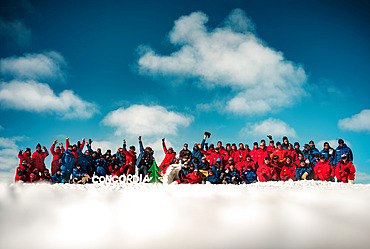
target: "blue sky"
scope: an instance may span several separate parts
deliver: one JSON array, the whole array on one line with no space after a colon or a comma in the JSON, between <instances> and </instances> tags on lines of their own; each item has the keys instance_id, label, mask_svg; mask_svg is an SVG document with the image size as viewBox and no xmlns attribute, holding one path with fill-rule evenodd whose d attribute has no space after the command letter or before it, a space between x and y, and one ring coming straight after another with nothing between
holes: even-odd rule
<instances>
[{"instance_id":1,"label":"blue sky","mask_svg":"<svg viewBox=\"0 0 370 249\"><path fill-rule=\"evenodd\" d=\"M367 147L370 132L369 79L369 4L365 1L216 1L106 1L102 3L87 1L2 1L0 8L0 158L0 170L4 177L12 175L17 165L16 152L29 146L33 152L38 141L49 149L54 139L64 142L66 135L74 142L84 137L93 139L96 147L116 149L125 137L129 144L137 145L137 137L142 134L144 145L152 145L158 160L164 157L159 141L164 136L178 153L184 141L190 144L200 141L205 130L212 132L210 143L219 141L252 144L272 133L276 141L286 134L292 142L299 141L302 145L313 139L321 150L323 141L331 141L331 147L337 147L335 140L342 137L353 149L358 182L370 183L370 158Z\"/></svg>"}]
</instances>

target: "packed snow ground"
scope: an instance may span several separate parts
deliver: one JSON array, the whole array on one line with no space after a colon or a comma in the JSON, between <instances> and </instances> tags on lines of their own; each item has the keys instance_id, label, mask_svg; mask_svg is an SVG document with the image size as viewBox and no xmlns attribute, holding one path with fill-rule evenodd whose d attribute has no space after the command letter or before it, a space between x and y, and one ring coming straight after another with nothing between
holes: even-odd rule
<instances>
[{"instance_id":1,"label":"packed snow ground","mask_svg":"<svg viewBox=\"0 0 370 249\"><path fill-rule=\"evenodd\" d=\"M301 182L282 182L260 183L249 185L182 185L130 184L112 187L104 185L22 184L0 184L0 248L227 248L370 248L370 185L303 181Z\"/></svg>"}]
</instances>

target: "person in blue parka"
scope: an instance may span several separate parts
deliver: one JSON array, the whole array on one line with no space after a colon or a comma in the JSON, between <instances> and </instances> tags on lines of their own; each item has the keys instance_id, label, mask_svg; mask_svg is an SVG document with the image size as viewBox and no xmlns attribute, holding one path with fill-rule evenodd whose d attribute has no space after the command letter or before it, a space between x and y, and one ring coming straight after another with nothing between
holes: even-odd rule
<instances>
[{"instance_id":1,"label":"person in blue parka","mask_svg":"<svg viewBox=\"0 0 370 249\"><path fill-rule=\"evenodd\" d=\"M223 183L226 184L239 184L240 180L240 173L235 167L232 163L225 171L225 175Z\"/></svg>"},{"instance_id":2,"label":"person in blue parka","mask_svg":"<svg viewBox=\"0 0 370 249\"><path fill-rule=\"evenodd\" d=\"M348 160L353 161L353 154L351 149L345 144L343 139L339 139L338 141L338 145L340 145L336 148L335 155L334 164L332 165L337 165L340 160L341 160L341 155L345 154L346 155L347 155Z\"/></svg>"},{"instance_id":3,"label":"person in blue parka","mask_svg":"<svg viewBox=\"0 0 370 249\"><path fill-rule=\"evenodd\" d=\"M80 148L78 148L78 163L81 167L81 168L84 172L85 173L89 174L90 177L92 177L93 173L93 161L91 145L91 140L89 140L89 143L87 142L86 141L87 149L83 154Z\"/></svg>"},{"instance_id":4,"label":"person in blue parka","mask_svg":"<svg viewBox=\"0 0 370 249\"><path fill-rule=\"evenodd\" d=\"M329 160L330 163L335 167L334 163L335 157L335 150L332 148L330 146L328 142L326 142L324 143L324 147L321 151L320 154L325 156L326 159Z\"/></svg>"},{"instance_id":5,"label":"person in blue parka","mask_svg":"<svg viewBox=\"0 0 370 249\"><path fill-rule=\"evenodd\" d=\"M52 183L62 183L63 181L62 173L60 168L59 167L56 171L56 173L51 177L52 179Z\"/></svg>"},{"instance_id":6,"label":"person in blue parka","mask_svg":"<svg viewBox=\"0 0 370 249\"><path fill-rule=\"evenodd\" d=\"M60 167L63 179L63 183L69 182L73 167L74 167L75 163L75 158L72 152L72 145L69 145L66 151L62 153L59 160L61 164L61 167Z\"/></svg>"},{"instance_id":7,"label":"person in blue parka","mask_svg":"<svg viewBox=\"0 0 370 249\"><path fill-rule=\"evenodd\" d=\"M253 171L252 165L247 165L247 167L244 171L241 176L242 180L242 182L248 184L257 182L257 175L254 170Z\"/></svg>"},{"instance_id":8,"label":"person in blue parka","mask_svg":"<svg viewBox=\"0 0 370 249\"><path fill-rule=\"evenodd\" d=\"M309 164L306 164L305 160L304 159L300 160L299 164L296 168L296 174L295 176L297 180L308 180L308 176L309 176L312 170L312 166L311 168Z\"/></svg>"},{"instance_id":9,"label":"person in blue parka","mask_svg":"<svg viewBox=\"0 0 370 249\"><path fill-rule=\"evenodd\" d=\"M145 150L142 142L141 137L140 135L138 139L139 141L139 143L140 153L137 159L136 163L135 174L138 175L142 174L144 178L148 173L149 168L152 166L153 162L153 156L154 152L151 147L146 147Z\"/></svg>"},{"instance_id":10,"label":"person in blue parka","mask_svg":"<svg viewBox=\"0 0 370 249\"><path fill-rule=\"evenodd\" d=\"M212 184L216 184L218 183L218 179L216 175L213 170L209 170L208 172L208 176L206 178L206 183L208 182Z\"/></svg>"}]
</instances>

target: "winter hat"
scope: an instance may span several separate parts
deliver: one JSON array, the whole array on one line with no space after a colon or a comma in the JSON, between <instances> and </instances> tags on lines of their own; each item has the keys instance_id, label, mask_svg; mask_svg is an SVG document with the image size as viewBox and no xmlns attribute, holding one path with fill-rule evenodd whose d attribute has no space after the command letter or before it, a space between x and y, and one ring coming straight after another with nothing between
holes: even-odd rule
<instances>
[{"instance_id":1,"label":"winter hat","mask_svg":"<svg viewBox=\"0 0 370 249\"><path fill-rule=\"evenodd\" d=\"M338 144L344 144L344 140L343 139L339 139L338 142Z\"/></svg>"},{"instance_id":2,"label":"winter hat","mask_svg":"<svg viewBox=\"0 0 370 249\"><path fill-rule=\"evenodd\" d=\"M296 145L300 146L299 142L295 142L294 145L295 147Z\"/></svg>"},{"instance_id":3,"label":"winter hat","mask_svg":"<svg viewBox=\"0 0 370 249\"><path fill-rule=\"evenodd\" d=\"M309 144L311 144L311 143L314 144L314 141L312 140L308 142L310 143Z\"/></svg>"},{"instance_id":4,"label":"winter hat","mask_svg":"<svg viewBox=\"0 0 370 249\"><path fill-rule=\"evenodd\" d=\"M236 144L235 143L231 143L233 144L231 145L236 147Z\"/></svg>"},{"instance_id":5,"label":"winter hat","mask_svg":"<svg viewBox=\"0 0 370 249\"><path fill-rule=\"evenodd\" d=\"M347 155L346 154L342 154L341 157L343 159L347 159Z\"/></svg>"},{"instance_id":6,"label":"winter hat","mask_svg":"<svg viewBox=\"0 0 370 249\"><path fill-rule=\"evenodd\" d=\"M247 159L248 157L251 158L250 154L247 154L246 157Z\"/></svg>"},{"instance_id":7,"label":"winter hat","mask_svg":"<svg viewBox=\"0 0 370 249\"><path fill-rule=\"evenodd\" d=\"M25 152L26 151L31 151L31 149L30 148L26 148Z\"/></svg>"},{"instance_id":8,"label":"winter hat","mask_svg":"<svg viewBox=\"0 0 370 249\"><path fill-rule=\"evenodd\" d=\"M320 159L325 159L325 157L326 156L322 155L321 154Z\"/></svg>"},{"instance_id":9,"label":"winter hat","mask_svg":"<svg viewBox=\"0 0 370 249\"><path fill-rule=\"evenodd\" d=\"M41 146L39 142L36 146L36 148L40 147L41 149Z\"/></svg>"},{"instance_id":10,"label":"winter hat","mask_svg":"<svg viewBox=\"0 0 370 249\"><path fill-rule=\"evenodd\" d=\"M276 144L277 146L282 144L281 143L281 142L278 141Z\"/></svg>"},{"instance_id":11,"label":"winter hat","mask_svg":"<svg viewBox=\"0 0 370 249\"><path fill-rule=\"evenodd\" d=\"M305 143L304 148L309 148L309 146L310 145L306 144Z\"/></svg>"},{"instance_id":12,"label":"winter hat","mask_svg":"<svg viewBox=\"0 0 370 249\"><path fill-rule=\"evenodd\" d=\"M324 146L328 145L329 147L329 143L327 141L326 143L325 141Z\"/></svg>"},{"instance_id":13,"label":"winter hat","mask_svg":"<svg viewBox=\"0 0 370 249\"><path fill-rule=\"evenodd\" d=\"M214 148L214 144L210 144L209 148Z\"/></svg>"},{"instance_id":14,"label":"winter hat","mask_svg":"<svg viewBox=\"0 0 370 249\"><path fill-rule=\"evenodd\" d=\"M270 162L270 157L265 157L264 160L269 160Z\"/></svg>"},{"instance_id":15,"label":"winter hat","mask_svg":"<svg viewBox=\"0 0 370 249\"><path fill-rule=\"evenodd\" d=\"M270 142L268 143L273 144L274 142L274 140L270 140Z\"/></svg>"},{"instance_id":16,"label":"winter hat","mask_svg":"<svg viewBox=\"0 0 370 249\"><path fill-rule=\"evenodd\" d=\"M285 140L289 140L288 139L285 135L283 138L283 142Z\"/></svg>"},{"instance_id":17,"label":"winter hat","mask_svg":"<svg viewBox=\"0 0 370 249\"><path fill-rule=\"evenodd\" d=\"M258 145L258 143L256 142L254 142L254 145Z\"/></svg>"},{"instance_id":18,"label":"winter hat","mask_svg":"<svg viewBox=\"0 0 370 249\"><path fill-rule=\"evenodd\" d=\"M131 149L135 150L135 146L130 146L130 151Z\"/></svg>"},{"instance_id":19,"label":"winter hat","mask_svg":"<svg viewBox=\"0 0 370 249\"><path fill-rule=\"evenodd\" d=\"M61 169L59 168L55 171L58 172L58 171L61 172Z\"/></svg>"}]
</instances>

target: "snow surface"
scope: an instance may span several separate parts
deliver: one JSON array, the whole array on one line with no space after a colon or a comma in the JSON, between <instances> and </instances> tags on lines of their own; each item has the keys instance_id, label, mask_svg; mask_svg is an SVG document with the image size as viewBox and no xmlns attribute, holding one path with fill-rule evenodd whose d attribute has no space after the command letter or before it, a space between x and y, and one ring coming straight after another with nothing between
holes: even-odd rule
<instances>
[{"instance_id":1,"label":"snow surface","mask_svg":"<svg viewBox=\"0 0 370 249\"><path fill-rule=\"evenodd\" d=\"M248 185L172 185L150 184L130 184L111 186L100 184L88 185L50 184L0 184L0 248L162 248L370 248L370 185L302 181L300 182L281 182L259 183Z\"/></svg>"}]
</instances>

